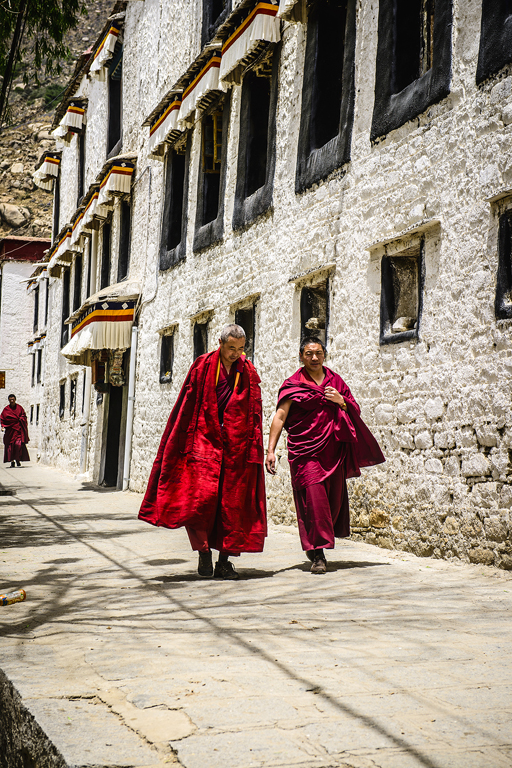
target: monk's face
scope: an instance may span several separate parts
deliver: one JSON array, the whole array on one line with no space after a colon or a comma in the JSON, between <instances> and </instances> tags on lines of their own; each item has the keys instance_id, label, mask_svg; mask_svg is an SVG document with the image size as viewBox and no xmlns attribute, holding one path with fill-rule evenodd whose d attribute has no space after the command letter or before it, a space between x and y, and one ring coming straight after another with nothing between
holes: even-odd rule
<instances>
[{"instance_id":1,"label":"monk's face","mask_svg":"<svg viewBox=\"0 0 512 768\"><path fill-rule=\"evenodd\" d=\"M223 343L219 338L221 360L222 358L223 364L229 366L238 360L243 353L245 348L245 338L240 339L236 339L230 336L226 342Z\"/></svg>"},{"instance_id":2,"label":"monk's face","mask_svg":"<svg viewBox=\"0 0 512 768\"><path fill-rule=\"evenodd\" d=\"M306 345L303 352L299 355L301 361L308 372L308 373L312 374L319 371L323 366L325 355L321 345L317 343L311 343Z\"/></svg>"},{"instance_id":3,"label":"monk's face","mask_svg":"<svg viewBox=\"0 0 512 768\"><path fill-rule=\"evenodd\" d=\"M8 398L9 402L9 403L12 407L16 402L16 398L13 396L12 396Z\"/></svg>"}]
</instances>

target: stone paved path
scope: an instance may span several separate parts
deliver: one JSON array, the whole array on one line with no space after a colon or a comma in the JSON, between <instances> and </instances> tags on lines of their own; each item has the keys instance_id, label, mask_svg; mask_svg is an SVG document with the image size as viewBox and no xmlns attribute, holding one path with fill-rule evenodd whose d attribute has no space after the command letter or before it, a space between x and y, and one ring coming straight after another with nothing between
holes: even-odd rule
<instances>
[{"instance_id":1,"label":"stone paved path","mask_svg":"<svg viewBox=\"0 0 512 768\"><path fill-rule=\"evenodd\" d=\"M294 529L272 528L264 554L242 556L237 565L243 579L237 583L199 580L184 532L150 528L136 519L140 496L85 486L58 470L31 466L0 471L0 483L17 491L15 496L0 496L0 592L24 586L28 601L0 609L0 666L50 741L34 746L46 757L37 766L162 766L173 762L188 768L255 768L271 766L314 768L481 768L512 766L512 574L482 567L447 563L345 541L330 555L330 572L323 577L309 574Z\"/></svg>"}]
</instances>

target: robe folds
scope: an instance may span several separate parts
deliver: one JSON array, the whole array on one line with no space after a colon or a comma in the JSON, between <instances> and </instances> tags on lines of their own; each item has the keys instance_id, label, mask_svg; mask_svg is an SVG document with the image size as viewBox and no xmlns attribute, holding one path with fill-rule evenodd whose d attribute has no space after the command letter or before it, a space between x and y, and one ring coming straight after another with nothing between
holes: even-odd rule
<instances>
[{"instance_id":1,"label":"robe folds","mask_svg":"<svg viewBox=\"0 0 512 768\"><path fill-rule=\"evenodd\" d=\"M0 415L1 426L5 429L3 440L4 446L4 462L21 461L29 461L30 459L26 445L29 441L27 418L24 409L17 403L13 409L9 404L3 409Z\"/></svg>"},{"instance_id":2,"label":"robe folds","mask_svg":"<svg viewBox=\"0 0 512 768\"><path fill-rule=\"evenodd\" d=\"M289 398L293 401L285 425L287 435L288 457L302 543L305 549L335 546L333 536L344 537L350 535L348 499L345 482L347 478L361 476L360 468L383 463L385 459L376 440L360 416L360 408L342 378L332 370L324 366L325 378L321 385L317 385L304 369L300 369L282 384L279 392L278 404ZM333 386L343 397L347 406L346 411L325 397L325 386ZM326 506L330 506L332 517L331 523L327 519ZM332 530L328 536L329 525Z\"/></svg>"},{"instance_id":3,"label":"robe folds","mask_svg":"<svg viewBox=\"0 0 512 768\"><path fill-rule=\"evenodd\" d=\"M221 426L219 419L216 389L216 379L220 349L197 358L191 367L169 418L150 476L146 493L138 517L153 525L174 528L185 526L202 531L212 530L215 520L217 530L222 531L222 540L216 542L215 549L233 552L262 552L267 531L265 486L263 468L262 408L259 376L251 362L243 359L239 380L227 404Z\"/></svg>"}]
</instances>

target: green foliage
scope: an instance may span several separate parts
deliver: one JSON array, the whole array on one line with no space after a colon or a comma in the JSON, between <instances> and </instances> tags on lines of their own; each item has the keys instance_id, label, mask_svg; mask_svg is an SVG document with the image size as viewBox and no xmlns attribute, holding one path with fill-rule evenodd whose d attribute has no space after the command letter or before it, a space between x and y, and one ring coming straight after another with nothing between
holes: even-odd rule
<instances>
[{"instance_id":1,"label":"green foliage","mask_svg":"<svg viewBox=\"0 0 512 768\"><path fill-rule=\"evenodd\" d=\"M44 96L45 106L49 107L56 104L58 102L64 91L64 86L57 83L53 83L44 88Z\"/></svg>"},{"instance_id":2,"label":"green foliage","mask_svg":"<svg viewBox=\"0 0 512 768\"><path fill-rule=\"evenodd\" d=\"M0 0L0 78L6 72L15 30L20 14L23 22L21 44L16 54L17 72L23 71L23 80L27 85L32 82L38 85L47 78L56 76L62 71L61 62L70 58L70 52L63 39L69 30L76 28L82 16L87 14L87 4L82 0ZM31 66L25 66L28 58Z\"/></svg>"}]
</instances>

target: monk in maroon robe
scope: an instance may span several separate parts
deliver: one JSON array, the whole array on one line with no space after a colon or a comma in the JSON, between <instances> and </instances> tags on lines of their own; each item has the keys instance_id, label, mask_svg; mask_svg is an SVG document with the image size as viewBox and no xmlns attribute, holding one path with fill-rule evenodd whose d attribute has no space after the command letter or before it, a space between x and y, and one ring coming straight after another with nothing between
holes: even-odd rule
<instances>
[{"instance_id":1,"label":"monk in maroon robe","mask_svg":"<svg viewBox=\"0 0 512 768\"><path fill-rule=\"evenodd\" d=\"M360 417L360 410L348 387L339 375L323 365L325 357L325 347L319 338L313 337L303 341L300 350L300 359L304 366L284 382L279 392L277 410L271 425L266 463L267 472L275 474L275 449L283 428L287 431L288 455L301 544L312 564L311 573L325 573L327 569L324 548L335 548L335 537L341 538L350 536L349 504L346 479L360 475L360 467L383 463L385 459L375 439Z\"/></svg>"},{"instance_id":2,"label":"monk in maroon robe","mask_svg":"<svg viewBox=\"0 0 512 768\"><path fill-rule=\"evenodd\" d=\"M251 362L244 355L245 333L239 325L229 325L223 329L217 351L197 357L189 372L169 418L149 480L148 487L138 517L153 525L171 528L186 527L193 550L199 553L198 573L203 578L237 579L238 575L228 557L245 552L262 552L267 531L265 487L263 465L262 408L259 376ZM213 570L212 549L219 550L219 558Z\"/></svg>"},{"instance_id":3,"label":"monk in maroon robe","mask_svg":"<svg viewBox=\"0 0 512 768\"><path fill-rule=\"evenodd\" d=\"M1 427L4 432L4 462L10 463L11 467L21 466L21 461L29 461L30 459L26 445L29 441L27 417L23 408L16 403L16 398L14 394L10 394L8 397L9 404L5 407L0 415L0 421Z\"/></svg>"}]
</instances>

